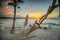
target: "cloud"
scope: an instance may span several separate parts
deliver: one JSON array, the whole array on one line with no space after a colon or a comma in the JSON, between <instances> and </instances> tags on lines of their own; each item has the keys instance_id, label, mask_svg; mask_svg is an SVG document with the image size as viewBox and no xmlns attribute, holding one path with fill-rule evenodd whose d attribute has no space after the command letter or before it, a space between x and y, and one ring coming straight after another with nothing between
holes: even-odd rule
<instances>
[{"instance_id":1,"label":"cloud","mask_svg":"<svg viewBox=\"0 0 60 40\"><path fill-rule=\"evenodd\" d=\"M22 12L20 11L26 10L32 8L32 5L28 4L30 5L28 5L24 8L21 9L21 8L16 12Z\"/></svg>"},{"instance_id":2,"label":"cloud","mask_svg":"<svg viewBox=\"0 0 60 40\"><path fill-rule=\"evenodd\" d=\"M11 16L13 12L12 10L8 5L8 1L4 0L1 0L0 3L1 4L0 7L0 17L1 15L4 16Z\"/></svg>"},{"instance_id":3,"label":"cloud","mask_svg":"<svg viewBox=\"0 0 60 40\"><path fill-rule=\"evenodd\" d=\"M32 8L32 5L27 5L25 8L25 10L28 9Z\"/></svg>"},{"instance_id":4,"label":"cloud","mask_svg":"<svg viewBox=\"0 0 60 40\"><path fill-rule=\"evenodd\" d=\"M20 8L17 12L21 12L23 9Z\"/></svg>"},{"instance_id":5,"label":"cloud","mask_svg":"<svg viewBox=\"0 0 60 40\"><path fill-rule=\"evenodd\" d=\"M9 6L5 6L5 7L4 11L6 15L12 15L13 11L12 10Z\"/></svg>"},{"instance_id":6,"label":"cloud","mask_svg":"<svg viewBox=\"0 0 60 40\"><path fill-rule=\"evenodd\" d=\"M3 11L1 7L0 9L0 13L4 12Z\"/></svg>"}]
</instances>

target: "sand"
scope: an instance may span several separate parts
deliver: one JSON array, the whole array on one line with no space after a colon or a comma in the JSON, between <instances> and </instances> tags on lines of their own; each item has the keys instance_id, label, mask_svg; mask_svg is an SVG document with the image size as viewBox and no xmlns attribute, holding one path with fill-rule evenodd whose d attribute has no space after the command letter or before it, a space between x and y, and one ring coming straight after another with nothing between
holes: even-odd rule
<instances>
[{"instance_id":1,"label":"sand","mask_svg":"<svg viewBox=\"0 0 60 40\"><path fill-rule=\"evenodd\" d=\"M15 33L13 34L10 33L11 28L3 28L2 31L1 35L2 35L3 40L60 40L60 28L54 28L54 27L51 29L46 29L48 30L42 29L37 29L28 35L28 37L24 34L29 31L29 29L25 29L25 31L22 29L17 29L19 28L15 29Z\"/></svg>"}]
</instances>

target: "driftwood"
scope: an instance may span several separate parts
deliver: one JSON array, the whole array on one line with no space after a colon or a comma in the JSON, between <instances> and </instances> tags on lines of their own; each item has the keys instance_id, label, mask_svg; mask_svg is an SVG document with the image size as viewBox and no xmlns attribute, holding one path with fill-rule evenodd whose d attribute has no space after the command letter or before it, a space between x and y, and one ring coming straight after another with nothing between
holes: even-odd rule
<instances>
[{"instance_id":1,"label":"driftwood","mask_svg":"<svg viewBox=\"0 0 60 40\"><path fill-rule=\"evenodd\" d=\"M37 23L37 20L36 20L31 29L26 35L28 35L35 30L36 30L35 25L36 24L37 24L39 29L41 24L46 18L47 18L50 13L51 15L51 13L55 8L59 6L59 4L55 5L56 4L56 0L53 0L52 4L53 5L49 6L47 13L44 15L39 19L39 23Z\"/></svg>"}]
</instances>

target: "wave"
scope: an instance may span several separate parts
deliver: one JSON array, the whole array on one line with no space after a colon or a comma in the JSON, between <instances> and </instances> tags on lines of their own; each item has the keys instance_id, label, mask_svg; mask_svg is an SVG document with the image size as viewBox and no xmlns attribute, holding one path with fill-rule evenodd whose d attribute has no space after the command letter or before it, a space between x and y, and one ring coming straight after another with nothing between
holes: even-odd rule
<instances>
[{"instance_id":1,"label":"wave","mask_svg":"<svg viewBox=\"0 0 60 40\"><path fill-rule=\"evenodd\" d=\"M47 25L56 26L60 26L60 24L52 23L42 23L42 25Z\"/></svg>"}]
</instances>

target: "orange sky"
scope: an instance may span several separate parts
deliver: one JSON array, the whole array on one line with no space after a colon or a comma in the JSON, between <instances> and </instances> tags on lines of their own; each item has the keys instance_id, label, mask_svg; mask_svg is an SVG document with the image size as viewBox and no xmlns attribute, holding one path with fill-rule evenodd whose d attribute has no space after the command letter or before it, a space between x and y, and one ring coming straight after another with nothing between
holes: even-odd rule
<instances>
[{"instance_id":1,"label":"orange sky","mask_svg":"<svg viewBox=\"0 0 60 40\"><path fill-rule=\"evenodd\" d=\"M33 11L29 13L28 12L29 18L41 18L45 13L38 11ZM60 14L56 13L55 15L55 12L52 12L49 16L48 14L48 18L54 18L58 16ZM23 14L25 15L21 15L22 17L26 17L27 14ZM21 14L22 14L22 13L21 12Z\"/></svg>"},{"instance_id":2,"label":"orange sky","mask_svg":"<svg viewBox=\"0 0 60 40\"><path fill-rule=\"evenodd\" d=\"M13 12L9 6L5 6L5 13L7 13L7 15L12 15Z\"/></svg>"},{"instance_id":3,"label":"orange sky","mask_svg":"<svg viewBox=\"0 0 60 40\"><path fill-rule=\"evenodd\" d=\"M31 18L40 18L46 13L41 12L37 10L36 12L36 10L34 11L34 10L28 13L30 19ZM5 10L0 10L1 13L2 11L8 16L9 16L13 15L13 11L7 4L4 9ZM57 17L59 15L57 14L53 14L56 12L51 13L48 17L49 18ZM17 13L16 15L19 17L22 16L22 17L26 17L26 14L25 14L21 13L21 14L18 12ZM29 5L28 7L30 8ZM20 10L21 10L20 8L19 12ZM22 14L24 15L20 15ZM0 9L1 9L1 8L0 7Z\"/></svg>"},{"instance_id":4,"label":"orange sky","mask_svg":"<svg viewBox=\"0 0 60 40\"><path fill-rule=\"evenodd\" d=\"M28 13L30 19L31 18L41 18L45 13L38 11L30 11L32 12ZM13 11L12 10L9 6L5 6L5 7L4 11L6 15L10 16L13 15ZM57 17L59 15L57 14L52 13L47 17L50 18ZM21 14L17 13L17 16L20 16L25 17L26 15L25 13L25 16L22 12ZM22 14L24 15L21 15Z\"/></svg>"},{"instance_id":5,"label":"orange sky","mask_svg":"<svg viewBox=\"0 0 60 40\"><path fill-rule=\"evenodd\" d=\"M19 10L17 10L16 16L17 15L17 17L26 17L27 14L29 15L29 18L41 18L47 11L46 12L47 9L50 5L48 5L48 1L47 4L45 5L45 3L43 3L41 4L41 2L38 3L37 1L34 1L34 2L31 1L32 2L32 4L30 3L30 1L26 1L26 3L24 3L24 5L19 5L21 7ZM0 8L0 12L3 13L4 15L6 15L6 16L13 16L14 12L13 12L13 9L12 9L13 7L12 6L10 7L8 6L8 2L4 2L4 8ZM58 13L58 9L56 9L48 16L48 18L54 18L54 17L58 17L59 13ZM43 7L45 6L46 8ZM44 4L42 5L42 4ZM3 2L2 3L3 3ZM34 3L34 4L33 3ZM49 4L50 4L50 3ZM40 4L41 4L41 5ZM48 5L48 6L47 5ZM11 8L12 7L12 8ZM18 9L18 8L17 8ZM46 10L45 10L46 9Z\"/></svg>"},{"instance_id":6,"label":"orange sky","mask_svg":"<svg viewBox=\"0 0 60 40\"><path fill-rule=\"evenodd\" d=\"M39 18L43 16L43 13L38 11L33 11L29 13L29 17L32 18Z\"/></svg>"}]
</instances>

